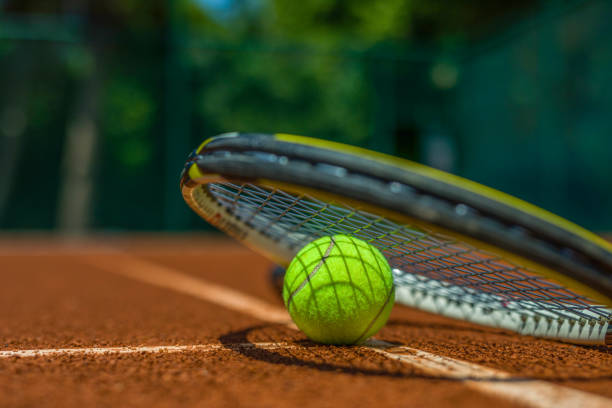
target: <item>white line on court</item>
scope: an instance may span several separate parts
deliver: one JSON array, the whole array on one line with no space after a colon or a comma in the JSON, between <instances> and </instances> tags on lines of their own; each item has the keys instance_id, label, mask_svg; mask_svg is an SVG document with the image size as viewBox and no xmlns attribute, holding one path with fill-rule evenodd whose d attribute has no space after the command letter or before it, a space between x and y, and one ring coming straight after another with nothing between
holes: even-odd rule
<instances>
[{"instance_id":1,"label":"white line on court","mask_svg":"<svg viewBox=\"0 0 612 408\"><path fill-rule=\"evenodd\" d=\"M534 408L575 407L611 407L612 403L610 399L570 388L553 384L545 381L514 377L509 373L467 362L433 354L420 350L404 346L394 346L382 341L372 340L368 345L378 352L392 359L396 359L419 368L429 375L457 379L470 388L493 397L502 397L510 401Z\"/></svg>"},{"instance_id":2,"label":"white line on court","mask_svg":"<svg viewBox=\"0 0 612 408\"><path fill-rule=\"evenodd\" d=\"M522 379L505 372L403 346L399 346L376 340L366 343L366 347L391 359L395 359L419 369L430 375L445 378L453 378L461 381L467 386L479 392L535 408L572 408L577 406L599 408L607 408L612 406L612 400L607 398L539 380ZM118 251L116 256L105 258L84 256L80 259L99 269L118 274L143 282L193 296L254 317L264 321L282 324L295 328L286 311L259 299L234 290L193 277L176 270L125 254L123 255ZM169 347L184 347L182 346L165 346Z\"/></svg>"},{"instance_id":3,"label":"white line on court","mask_svg":"<svg viewBox=\"0 0 612 408\"><path fill-rule=\"evenodd\" d=\"M238 291L229 288L204 281L176 270L128 255L122 255L118 253L115 257L82 257L91 265L99 269L115 273L156 286L172 289L178 292L191 295L197 298L211 302L231 310L237 311L257 318L261 320L288 325L295 328L287 312L283 309Z\"/></svg>"},{"instance_id":4,"label":"white line on court","mask_svg":"<svg viewBox=\"0 0 612 408\"><path fill-rule=\"evenodd\" d=\"M33 357L67 355L96 355L119 354L161 353L194 352L212 352L227 349L251 349L255 348L268 350L297 348L296 345L285 343L237 343L233 344L219 344L197 345L163 346L147 346L105 347L79 348L42 349L20 350L0 350L0 358L21 357Z\"/></svg>"},{"instance_id":5,"label":"white line on court","mask_svg":"<svg viewBox=\"0 0 612 408\"><path fill-rule=\"evenodd\" d=\"M405 346L399 346L375 339L371 339L364 344L387 357L411 364L416 365L426 373L433 376L441 376L461 380L465 379L492 380L499 380L513 378L510 374L502 371L474 364L467 362L437 355L417 349Z\"/></svg>"}]
</instances>

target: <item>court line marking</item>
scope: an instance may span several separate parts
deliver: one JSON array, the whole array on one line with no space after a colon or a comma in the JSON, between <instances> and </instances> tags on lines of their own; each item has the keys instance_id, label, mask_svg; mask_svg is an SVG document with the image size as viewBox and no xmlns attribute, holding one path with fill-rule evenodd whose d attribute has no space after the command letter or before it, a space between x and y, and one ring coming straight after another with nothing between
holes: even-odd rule
<instances>
[{"instance_id":1,"label":"court line marking","mask_svg":"<svg viewBox=\"0 0 612 408\"><path fill-rule=\"evenodd\" d=\"M115 251L116 256L103 258L97 257L84 256L80 259L86 260L90 266L110 272L122 275L132 279L193 296L241 313L255 317L261 320L287 325L297 329L293 324L288 314L285 310L261 300L230 288L205 281L176 270L148 261Z\"/></svg>"},{"instance_id":2,"label":"court line marking","mask_svg":"<svg viewBox=\"0 0 612 408\"><path fill-rule=\"evenodd\" d=\"M481 393L534 408L572 408L577 406L599 408L611 407L612 399L539 380L517 377L502 371L404 346L399 346L379 340L371 340L363 346L368 349L421 370L430 375L445 378L455 378L468 387ZM90 266L100 270L113 273L155 286L172 290L195 297L256 318L260 320L282 324L297 330L284 309L268 303L250 295L188 275L178 270L126 254L119 250L108 251L116 256L102 258L79 253L80 259ZM160 351L179 352L198 346L156 346ZM57 349L60 355L76 349ZM116 348L101 348L107 353ZM187 348L173 350L177 347Z\"/></svg>"},{"instance_id":3,"label":"court line marking","mask_svg":"<svg viewBox=\"0 0 612 408\"><path fill-rule=\"evenodd\" d=\"M387 345L388 343L376 340L371 340L369 345L373 350L385 355L391 359L396 359L419 368L426 373L433 376L440 376L461 380L464 385L478 392L495 397L502 397L509 401L535 408L551 408L560 407L564 408L583 407L603 408L612 406L612 399L543 381L533 379L516 377L506 372L451 358L437 355L405 346L396 347Z\"/></svg>"},{"instance_id":4,"label":"court line marking","mask_svg":"<svg viewBox=\"0 0 612 408\"><path fill-rule=\"evenodd\" d=\"M287 349L293 349L299 347L288 343L235 343L233 344L184 345L152 346L135 346L113 347L73 348L45 349L13 350L0 350L0 358L6 358L17 357L21 358L66 355L97 355L120 354L161 353L194 352L212 352L227 349L251 349L255 348L268 350Z\"/></svg>"}]
</instances>

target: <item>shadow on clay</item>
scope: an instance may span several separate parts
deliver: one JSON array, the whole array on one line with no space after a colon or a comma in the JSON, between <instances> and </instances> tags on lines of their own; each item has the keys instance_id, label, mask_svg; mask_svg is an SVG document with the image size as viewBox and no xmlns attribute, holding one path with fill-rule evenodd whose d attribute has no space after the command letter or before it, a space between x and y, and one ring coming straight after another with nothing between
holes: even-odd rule
<instances>
[{"instance_id":1,"label":"shadow on clay","mask_svg":"<svg viewBox=\"0 0 612 408\"><path fill-rule=\"evenodd\" d=\"M244 356L251 359L277 365L303 367L325 372L334 372L351 375L397 378L436 380L457 382L458 381L477 381L515 383L543 380L562 382L604 380L612 380L612 375L593 377L582 377L578 376L568 377L517 377L505 379L495 378L459 378L422 374L424 373L392 371L381 369L370 369L353 366L351 361L346 360L346 365L335 364L331 362L325 362L325 357L316 352L325 349L332 352L336 351L363 350L360 346L341 346L323 345L306 340L292 341L293 345L301 347L313 357L317 358L320 362L305 359L299 356L300 349L285 349L281 352L256 347L248 338L250 333L259 330L277 327L285 327L272 324L262 324L237 331L233 331L219 337L219 341L229 350L239 353ZM236 347L236 344L253 344L253 347ZM359 361L359 355L352 359ZM410 370L408 365L405 370Z\"/></svg>"},{"instance_id":2,"label":"shadow on clay","mask_svg":"<svg viewBox=\"0 0 612 408\"><path fill-rule=\"evenodd\" d=\"M395 319L389 319L385 326L392 327L401 327L422 329L423 328L441 330L451 330L457 332L489 333L499 335L514 336L517 335L511 332L499 329L465 325L459 322L456 324L450 323L436 323L432 322L430 323L407 320Z\"/></svg>"}]
</instances>

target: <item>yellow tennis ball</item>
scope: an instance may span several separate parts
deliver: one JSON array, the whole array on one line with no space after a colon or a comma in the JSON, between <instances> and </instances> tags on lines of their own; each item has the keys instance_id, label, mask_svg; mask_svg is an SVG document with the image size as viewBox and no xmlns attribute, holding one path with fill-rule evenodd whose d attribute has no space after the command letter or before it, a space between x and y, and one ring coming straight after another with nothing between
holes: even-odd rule
<instances>
[{"instance_id":1,"label":"yellow tennis ball","mask_svg":"<svg viewBox=\"0 0 612 408\"><path fill-rule=\"evenodd\" d=\"M283 287L283 300L295 324L313 341L330 344L359 344L380 330L388 319L394 300L393 278L389 264L377 248L359 239L344 234L319 238L302 248L291 262L286 272Z\"/></svg>"}]
</instances>

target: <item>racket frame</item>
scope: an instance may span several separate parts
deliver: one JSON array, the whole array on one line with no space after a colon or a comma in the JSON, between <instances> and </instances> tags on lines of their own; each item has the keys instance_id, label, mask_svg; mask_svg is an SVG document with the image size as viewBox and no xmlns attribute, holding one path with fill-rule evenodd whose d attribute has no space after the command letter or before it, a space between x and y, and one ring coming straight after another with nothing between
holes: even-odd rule
<instances>
[{"instance_id":1,"label":"racket frame","mask_svg":"<svg viewBox=\"0 0 612 408\"><path fill-rule=\"evenodd\" d=\"M574 265L566 259L551 262L551 257L532 253L525 256L525 241L531 237L518 228L514 240L523 240L520 250L506 242L492 241L482 232L459 227L446 228L435 211L427 215L427 208L421 208L416 217L391 206L376 204L402 198L402 186L407 186L404 179L400 182L388 177L380 177L386 172L397 172L398 168L417 174L416 185L423 181L419 178L432 178L437 183L452 183L452 187L473 195L480 195L493 202L495 208L522 205L523 224L533 218L547 225L547 233L557 236L565 231L566 242L581 241L575 248L588 249L589 254L603 254L600 259L607 260L609 244L594 234L536 207L474 183L410 162L354 148L291 135L251 135L228 134L205 141L188 159L181 180L182 193L187 204L198 214L220 229L281 265L287 265L299 248L286 248L280 243L271 241L235 218L211 196L205 197L205 185L212 183L250 183L299 195L307 195L326 202L339 202L405 225L425 226L427 231L452 238L488 252L494 253L529 270L559 283L608 306L612 305L611 297L604 291L595 289L599 271L589 265L576 277ZM330 166L330 172L321 174L328 180L311 180L290 172L289 161L312 167L322 163ZM483 217L482 206L475 210L471 205L475 197L470 197L469 203L459 215L456 210L465 200L456 200L454 217L460 224L469 225L466 215ZM412 298L408 303L438 313L441 305L436 305L424 294L413 293L401 295L405 299ZM364 176L364 172L357 172L359 165L374 174L351 182L360 184L347 195L341 183L346 183L347 171L353 176ZM248 156L250 151L274 155L277 160L258 164ZM344 167L338 164L347 164L347 157L335 161L340 154L355 159L355 154L366 163L356 163ZM534 325L524 333L549 336L536 329L536 318L531 323L524 321L523 326ZM440 199L440 186L434 186L430 206ZM233 161L223 156L223 151L235 157ZM474 312L472 308L463 312L461 317ZM604 337L611 343L612 335L608 332ZM218 160L214 158L215 152L222 152ZM493 227L499 227L499 220L494 220ZM509 325L516 331L516 320ZM411 184L406 191L412 192L414 188ZM334 165L338 170L338 174L333 175ZM332 191L343 191L339 195ZM384 195L392 199L381 199ZM479 316L488 315L480 311Z\"/></svg>"}]
</instances>

